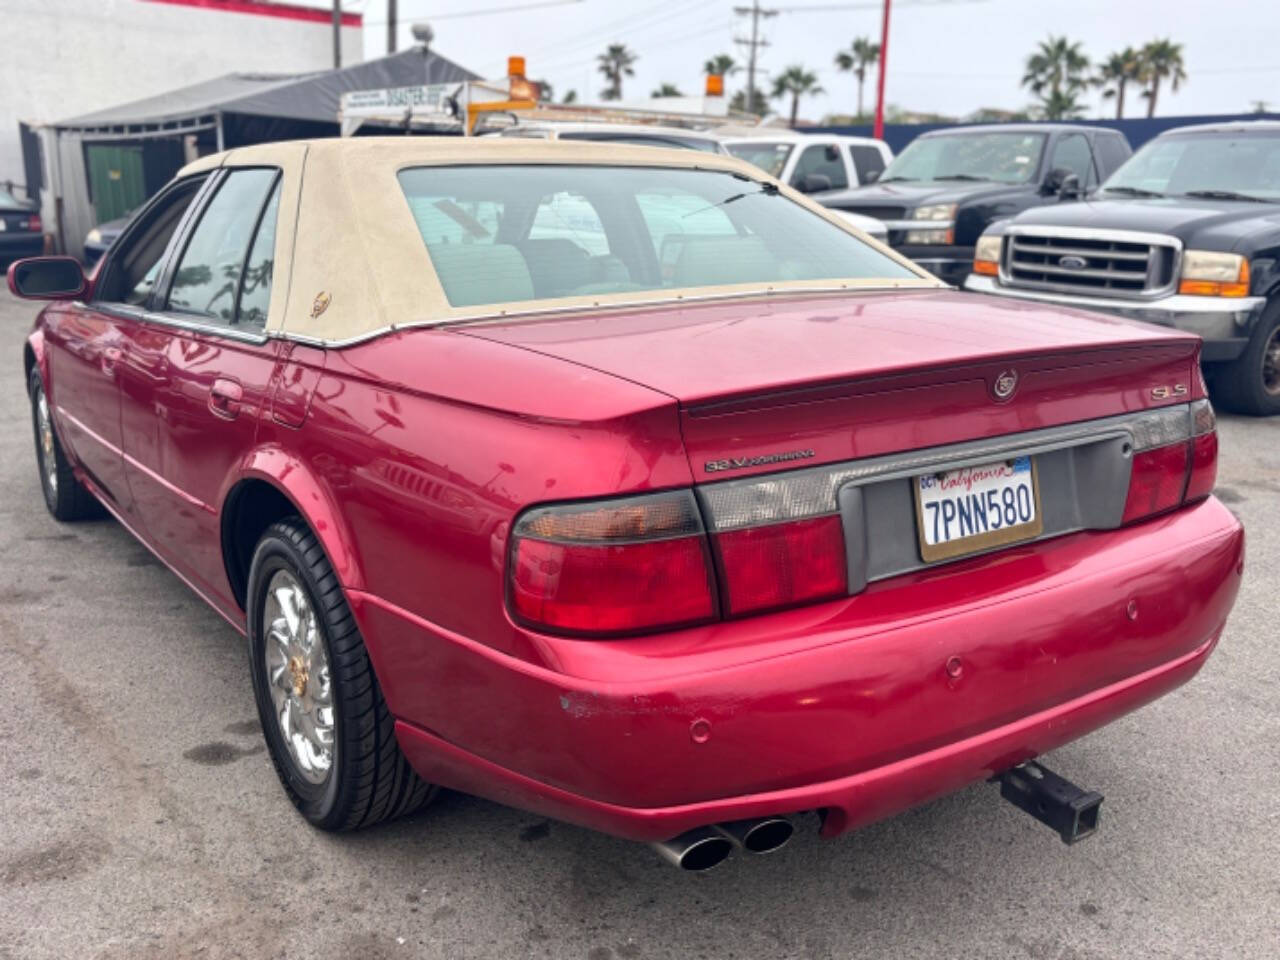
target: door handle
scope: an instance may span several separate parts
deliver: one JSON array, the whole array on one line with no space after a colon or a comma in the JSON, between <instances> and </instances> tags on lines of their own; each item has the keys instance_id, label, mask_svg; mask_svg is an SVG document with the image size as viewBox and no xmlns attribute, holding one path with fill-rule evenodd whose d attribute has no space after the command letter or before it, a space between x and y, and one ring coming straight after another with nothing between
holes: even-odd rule
<instances>
[{"instance_id":1,"label":"door handle","mask_svg":"<svg viewBox=\"0 0 1280 960\"><path fill-rule=\"evenodd\" d=\"M112 346L108 346L103 349L100 362L102 373L109 378L114 376L116 366L124 355L120 348Z\"/></svg>"},{"instance_id":2,"label":"door handle","mask_svg":"<svg viewBox=\"0 0 1280 960\"><path fill-rule=\"evenodd\" d=\"M225 378L217 378L210 389L209 408L218 417L229 420L234 419L240 414L243 390L239 383Z\"/></svg>"}]
</instances>

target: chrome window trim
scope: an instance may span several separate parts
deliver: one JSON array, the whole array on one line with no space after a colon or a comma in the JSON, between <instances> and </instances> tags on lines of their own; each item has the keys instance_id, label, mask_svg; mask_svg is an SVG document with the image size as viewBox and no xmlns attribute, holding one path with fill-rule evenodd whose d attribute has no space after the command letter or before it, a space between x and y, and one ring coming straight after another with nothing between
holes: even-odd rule
<instances>
[{"instance_id":1,"label":"chrome window trim","mask_svg":"<svg viewBox=\"0 0 1280 960\"><path fill-rule=\"evenodd\" d=\"M839 489L848 484L862 485L912 477L928 471L976 466L1007 455L1032 455L1119 438L1128 438L1131 453L1190 438L1192 427L1191 404L1183 404L997 437L782 472L701 484L696 488L705 513L708 530L713 534L750 527L837 514Z\"/></svg>"},{"instance_id":2,"label":"chrome window trim","mask_svg":"<svg viewBox=\"0 0 1280 960\"><path fill-rule=\"evenodd\" d=\"M223 337L241 342L259 345L267 343L271 338L265 331L251 332L209 321L202 321L191 317L170 312L147 311L140 317L142 321L185 331Z\"/></svg>"},{"instance_id":3,"label":"chrome window trim","mask_svg":"<svg viewBox=\"0 0 1280 960\"><path fill-rule=\"evenodd\" d=\"M1015 289L1039 290L1078 295L1092 295L1100 298L1121 301L1147 301L1169 296L1178 288L1184 249L1182 240L1171 235L1140 231L1063 226L1055 227L1040 225L1009 225L1004 231L1001 250L998 266L998 277L1000 284ZM1012 239L1020 236L1035 237L1045 239L1061 238L1142 244L1170 248L1173 252L1169 283L1159 287L1145 287L1142 291L1128 292L1115 291L1103 292L1076 284L1059 284L1047 282L1029 282L1016 280L1010 273L1010 263L1012 256ZM1155 267L1155 258L1150 258L1149 271Z\"/></svg>"},{"instance_id":4,"label":"chrome window trim","mask_svg":"<svg viewBox=\"0 0 1280 960\"><path fill-rule=\"evenodd\" d=\"M758 290L703 294L608 303L600 303L518 310L494 310L461 317L440 320L424 319L392 324L345 339L320 338L279 329L266 332L269 338L291 341L314 347L338 349L361 344L389 334L409 329L450 327L605 311L613 312L660 307L678 308L682 305L755 298L798 297L821 295L897 292L937 292L953 289L946 284L931 277L922 275L901 280L887 280L882 283L857 281L828 287L778 288L771 286Z\"/></svg>"}]
</instances>

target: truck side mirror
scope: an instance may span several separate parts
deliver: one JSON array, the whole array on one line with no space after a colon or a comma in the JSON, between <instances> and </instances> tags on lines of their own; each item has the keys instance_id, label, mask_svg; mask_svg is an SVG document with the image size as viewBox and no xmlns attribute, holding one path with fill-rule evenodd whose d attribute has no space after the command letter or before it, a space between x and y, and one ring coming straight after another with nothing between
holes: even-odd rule
<instances>
[{"instance_id":1,"label":"truck side mirror","mask_svg":"<svg viewBox=\"0 0 1280 960\"><path fill-rule=\"evenodd\" d=\"M832 190L831 178L824 174L811 173L804 176L798 186L799 190L803 193L808 194Z\"/></svg>"},{"instance_id":2,"label":"truck side mirror","mask_svg":"<svg viewBox=\"0 0 1280 960\"><path fill-rule=\"evenodd\" d=\"M16 297L38 300L67 300L77 298L85 292L87 284L83 269L78 261L68 256L46 256L21 259L11 264L7 273L8 288Z\"/></svg>"},{"instance_id":3,"label":"truck side mirror","mask_svg":"<svg viewBox=\"0 0 1280 960\"><path fill-rule=\"evenodd\" d=\"M1058 189L1058 195L1061 200L1073 200L1079 198L1082 193L1079 177L1073 173L1069 173L1061 182Z\"/></svg>"}]
</instances>

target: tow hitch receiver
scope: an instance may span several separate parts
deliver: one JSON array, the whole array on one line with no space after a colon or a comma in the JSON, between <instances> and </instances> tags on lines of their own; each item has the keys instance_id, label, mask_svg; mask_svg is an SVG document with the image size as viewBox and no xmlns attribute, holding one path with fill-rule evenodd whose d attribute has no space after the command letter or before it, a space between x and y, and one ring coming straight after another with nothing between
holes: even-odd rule
<instances>
[{"instance_id":1,"label":"tow hitch receiver","mask_svg":"<svg viewBox=\"0 0 1280 960\"><path fill-rule=\"evenodd\" d=\"M1096 792L1085 791L1036 762L1027 762L1000 774L1001 796L1035 818L1058 832L1064 844L1072 844L1093 834L1097 829L1103 796Z\"/></svg>"}]
</instances>

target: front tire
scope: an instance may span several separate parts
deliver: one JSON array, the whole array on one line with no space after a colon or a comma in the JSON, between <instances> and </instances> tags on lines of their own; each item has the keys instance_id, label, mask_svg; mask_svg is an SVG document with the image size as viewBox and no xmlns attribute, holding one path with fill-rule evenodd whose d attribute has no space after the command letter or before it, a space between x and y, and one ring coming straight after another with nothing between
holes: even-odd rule
<instances>
[{"instance_id":1,"label":"front tire","mask_svg":"<svg viewBox=\"0 0 1280 960\"><path fill-rule=\"evenodd\" d=\"M1236 360L1222 366L1213 379L1215 399L1225 409L1256 416L1280 415L1280 299L1274 299L1264 312L1243 353Z\"/></svg>"},{"instance_id":2,"label":"front tire","mask_svg":"<svg viewBox=\"0 0 1280 960\"><path fill-rule=\"evenodd\" d=\"M300 519L294 517L272 524L261 538L252 559L248 589L250 667L261 724L276 771L290 800L313 825L332 832L361 828L413 812L433 798L435 788L419 779L403 756L394 735L394 721L387 708L362 639L337 580L316 538Z\"/></svg>"},{"instance_id":3,"label":"front tire","mask_svg":"<svg viewBox=\"0 0 1280 960\"><path fill-rule=\"evenodd\" d=\"M102 507L84 485L77 479L58 438L49 402L38 367L33 366L28 376L28 390L31 403L36 455L42 491L47 509L57 521L67 522L96 517L102 515Z\"/></svg>"}]
</instances>

